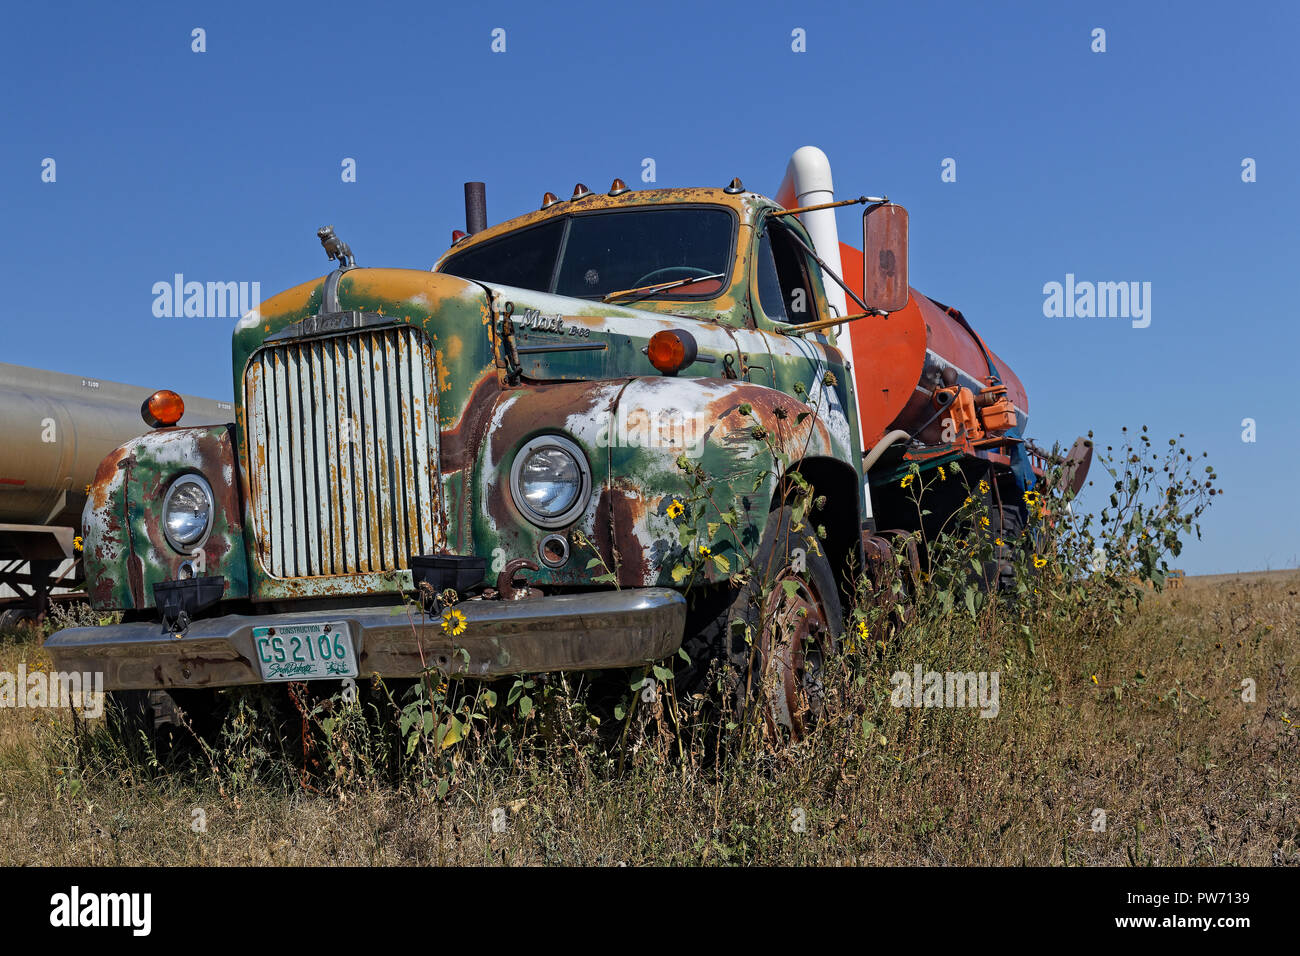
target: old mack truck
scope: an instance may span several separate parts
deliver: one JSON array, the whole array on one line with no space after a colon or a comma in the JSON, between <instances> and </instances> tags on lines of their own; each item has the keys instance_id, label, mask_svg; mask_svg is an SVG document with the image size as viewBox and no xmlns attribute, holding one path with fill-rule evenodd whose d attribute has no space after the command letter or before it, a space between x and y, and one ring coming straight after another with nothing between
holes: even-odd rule
<instances>
[{"instance_id":1,"label":"old mack truck","mask_svg":"<svg viewBox=\"0 0 1300 956\"><path fill-rule=\"evenodd\" d=\"M898 476L958 460L966 473L989 479L997 523L1015 529L1042 462L1023 436L1028 404L1022 384L958 312L907 287L907 213L883 196L835 201L826 156L809 146L794 154L776 201L733 181L725 188L575 189L567 200L548 192L537 210L489 227L482 184L466 184L467 226L431 269L364 268L331 226L317 234L337 269L266 299L233 330L234 422L212 427L182 427L183 402L164 389L145 403L150 432L116 449L99 465L83 515L87 590L95 608L122 611L121 624L60 630L45 643L59 670L102 671L107 689L150 692L153 700L241 684L414 677L432 668L452 676L487 679L520 673L631 668L686 652L683 680L717 659L751 667L768 689L768 716L797 732L821 661L842 634L850 571L894 566L901 532L924 530ZM838 241L835 209L863 206L863 250ZM816 493L817 516L800 510L789 495L793 474ZM1077 483L1091 451L1081 442L1071 453Z\"/></svg>"}]
</instances>

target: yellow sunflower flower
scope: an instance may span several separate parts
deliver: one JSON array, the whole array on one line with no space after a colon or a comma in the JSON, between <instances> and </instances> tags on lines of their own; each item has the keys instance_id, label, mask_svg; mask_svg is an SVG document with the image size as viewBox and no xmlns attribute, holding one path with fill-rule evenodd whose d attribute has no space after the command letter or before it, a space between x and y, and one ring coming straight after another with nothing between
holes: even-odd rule
<instances>
[{"instance_id":1,"label":"yellow sunflower flower","mask_svg":"<svg viewBox=\"0 0 1300 956\"><path fill-rule=\"evenodd\" d=\"M446 611L441 618L440 625L443 632L451 636L458 636L467 629L467 620L465 615L460 611L453 608Z\"/></svg>"},{"instance_id":2,"label":"yellow sunflower flower","mask_svg":"<svg viewBox=\"0 0 1300 956\"><path fill-rule=\"evenodd\" d=\"M674 520L680 517L684 512L684 507L678 499L673 499L668 506L666 514L669 518Z\"/></svg>"}]
</instances>

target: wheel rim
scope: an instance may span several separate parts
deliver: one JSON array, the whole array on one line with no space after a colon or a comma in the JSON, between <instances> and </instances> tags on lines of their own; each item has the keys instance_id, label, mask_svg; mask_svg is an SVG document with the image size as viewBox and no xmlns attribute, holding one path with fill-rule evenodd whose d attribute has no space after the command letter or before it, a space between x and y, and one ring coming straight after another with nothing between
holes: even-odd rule
<instances>
[{"instance_id":1,"label":"wheel rim","mask_svg":"<svg viewBox=\"0 0 1300 956\"><path fill-rule=\"evenodd\" d=\"M786 567L777 576L763 611L760 639L761 687L764 721L769 732L775 735L784 727L795 741L803 737L820 714L823 698L822 676L824 647L829 631L822 598L816 587ZM794 583L793 594L787 593L786 582Z\"/></svg>"}]
</instances>

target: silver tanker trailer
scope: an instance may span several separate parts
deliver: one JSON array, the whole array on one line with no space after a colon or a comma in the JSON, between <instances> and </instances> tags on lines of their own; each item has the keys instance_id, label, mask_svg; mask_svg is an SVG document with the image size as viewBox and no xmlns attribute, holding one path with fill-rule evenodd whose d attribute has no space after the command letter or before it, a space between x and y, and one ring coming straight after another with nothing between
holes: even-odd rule
<instances>
[{"instance_id":1,"label":"silver tanker trailer","mask_svg":"<svg viewBox=\"0 0 1300 956\"><path fill-rule=\"evenodd\" d=\"M75 547L88 487L101 460L124 442L151 430L142 417L142 406L154 390L105 380L0 363L0 624L44 615L53 590L75 588L81 584L81 563ZM186 395L184 425L224 424L233 418L233 404Z\"/></svg>"}]
</instances>

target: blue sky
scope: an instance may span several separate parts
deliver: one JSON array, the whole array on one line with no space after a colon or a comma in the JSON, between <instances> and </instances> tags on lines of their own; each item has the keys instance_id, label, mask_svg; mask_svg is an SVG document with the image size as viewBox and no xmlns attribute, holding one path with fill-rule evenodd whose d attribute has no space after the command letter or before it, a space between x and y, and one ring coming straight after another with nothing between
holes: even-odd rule
<instances>
[{"instance_id":1,"label":"blue sky","mask_svg":"<svg viewBox=\"0 0 1300 956\"><path fill-rule=\"evenodd\" d=\"M462 182L486 180L490 222L535 208L546 189L566 196L577 180L602 189L617 175L637 187L644 157L654 158L658 185L720 185L739 175L749 187L774 193L792 150L812 142L830 155L840 196L887 193L911 209L911 280L918 289L963 311L1027 385L1032 435L1043 445L1093 429L1105 445L1128 424L1208 450L1226 491L1205 518L1205 538L1176 562L1193 574L1298 565L1297 440L1295 280L1300 206L1297 42L1300 10L1292 3L815 4L381 3L363 4L30 4L9 9L0 51L6 93L0 151L0 245L7 297L0 360L230 399L229 319L154 317L152 286L179 273L198 281L258 281L265 296L328 270L314 229L332 222L364 265L428 267L463 223ZM1070 273L1079 280L1151 282L1151 326L1136 330L1126 318L1045 318L1043 286ZM340 181L343 158L357 160L357 182ZM943 159L956 159L957 182L940 182ZM193 28L206 30L207 53L191 52ZM1257 182L1242 183L1243 158L1257 161ZM1091 52L1093 29L1106 30L1106 53ZM56 182L41 182L43 158L56 160ZM1242 442L1242 419L1256 420L1257 441ZM506 52L491 52L493 29L505 29ZM807 52L791 51L793 29L805 30ZM851 212L840 220L847 237L861 228Z\"/></svg>"}]
</instances>

